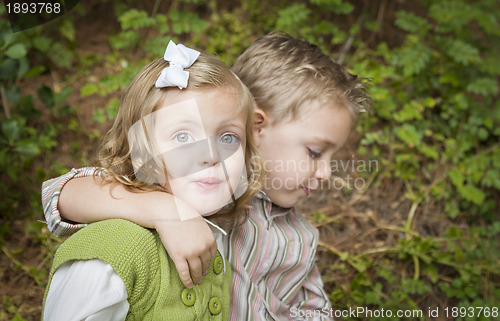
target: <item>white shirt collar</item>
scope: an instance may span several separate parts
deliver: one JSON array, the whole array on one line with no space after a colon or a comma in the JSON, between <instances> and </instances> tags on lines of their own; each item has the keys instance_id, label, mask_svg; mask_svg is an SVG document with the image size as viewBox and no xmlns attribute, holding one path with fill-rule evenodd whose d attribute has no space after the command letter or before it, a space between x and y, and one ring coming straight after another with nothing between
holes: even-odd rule
<instances>
[{"instance_id":1,"label":"white shirt collar","mask_svg":"<svg viewBox=\"0 0 500 321\"><path fill-rule=\"evenodd\" d=\"M225 261L226 261L224 254L223 249L222 237L217 237L221 235L227 236L227 232L216 224L205 218L204 219L207 224L208 224L212 231L215 235L216 243L217 241L217 246L218 250L222 257L223 261L224 274L225 272L226 274L226 265Z\"/></svg>"}]
</instances>

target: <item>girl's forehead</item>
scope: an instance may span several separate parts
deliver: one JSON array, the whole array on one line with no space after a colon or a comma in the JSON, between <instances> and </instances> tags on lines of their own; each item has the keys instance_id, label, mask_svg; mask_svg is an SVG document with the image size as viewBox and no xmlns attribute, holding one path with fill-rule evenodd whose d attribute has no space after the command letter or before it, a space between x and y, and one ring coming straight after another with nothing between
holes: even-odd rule
<instances>
[{"instance_id":1,"label":"girl's forehead","mask_svg":"<svg viewBox=\"0 0 500 321\"><path fill-rule=\"evenodd\" d=\"M237 101L239 100L239 96L234 89L228 86L224 86L222 87L213 87L207 88L193 89L185 90L187 89L180 90L176 88L170 88L166 90L163 98L160 102L158 109L166 106L171 105L187 100L195 99L200 102L207 101L215 101L219 99L232 99Z\"/></svg>"},{"instance_id":2,"label":"girl's forehead","mask_svg":"<svg viewBox=\"0 0 500 321\"><path fill-rule=\"evenodd\" d=\"M194 112L202 118L212 116L214 113L220 116L228 116L236 118L240 115L245 114L246 109L239 94L235 92L232 88L220 87L220 88L180 90L176 89L168 91L155 110L156 117L170 115L173 117L184 117L193 116Z\"/></svg>"}]
</instances>

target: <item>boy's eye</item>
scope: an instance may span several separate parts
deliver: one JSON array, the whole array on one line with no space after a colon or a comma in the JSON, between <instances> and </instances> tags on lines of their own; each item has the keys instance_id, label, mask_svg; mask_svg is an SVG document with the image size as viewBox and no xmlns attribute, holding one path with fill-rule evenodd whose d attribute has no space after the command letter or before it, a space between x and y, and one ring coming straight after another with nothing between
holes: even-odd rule
<instances>
[{"instance_id":1,"label":"boy's eye","mask_svg":"<svg viewBox=\"0 0 500 321\"><path fill-rule=\"evenodd\" d=\"M176 135L175 135L174 139L178 142L183 143L187 142L191 140L193 140L191 136L189 134L185 133L180 133Z\"/></svg>"},{"instance_id":2,"label":"boy's eye","mask_svg":"<svg viewBox=\"0 0 500 321\"><path fill-rule=\"evenodd\" d=\"M321 153L320 152L316 152L309 148L308 147L308 152L311 157L312 158L314 159L319 158L321 157Z\"/></svg>"},{"instance_id":3,"label":"boy's eye","mask_svg":"<svg viewBox=\"0 0 500 321\"><path fill-rule=\"evenodd\" d=\"M239 141L239 140L235 135L231 134L224 134L220 139L221 142L227 144L231 144L238 143Z\"/></svg>"}]
</instances>

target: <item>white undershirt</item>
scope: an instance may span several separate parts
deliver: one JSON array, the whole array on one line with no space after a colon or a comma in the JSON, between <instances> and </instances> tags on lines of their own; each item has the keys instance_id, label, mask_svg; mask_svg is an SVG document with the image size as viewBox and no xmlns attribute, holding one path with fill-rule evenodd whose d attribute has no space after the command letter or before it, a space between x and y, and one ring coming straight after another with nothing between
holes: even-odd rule
<instances>
[{"instance_id":1,"label":"white undershirt","mask_svg":"<svg viewBox=\"0 0 500 321\"><path fill-rule=\"evenodd\" d=\"M44 314L44 320L57 321L86 320L91 321L100 320L121 321L125 319L129 309L125 284L119 276L109 264L97 259L82 261L72 261L66 262L58 268L52 279L45 303Z\"/></svg>"}]
</instances>

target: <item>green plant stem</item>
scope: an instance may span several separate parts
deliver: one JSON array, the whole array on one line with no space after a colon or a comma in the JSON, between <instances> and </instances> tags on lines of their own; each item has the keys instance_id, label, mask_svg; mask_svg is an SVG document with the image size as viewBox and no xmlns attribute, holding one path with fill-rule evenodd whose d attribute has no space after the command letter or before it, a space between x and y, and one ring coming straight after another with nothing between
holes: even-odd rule
<instances>
[{"instance_id":1,"label":"green plant stem","mask_svg":"<svg viewBox=\"0 0 500 321\"><path fill-rule=\"evenodd\" d=\"M154 17L157 13L159 6L161 2L161 0L156 0L152 11L151 16Z\"/></svg>"},{"instance_id":2,"label":"green plant stem","mask_svg":"<svg viewBox=\"0 0 500 321\"><path fill-rule=\"evenodd\" d=\"M29 268L21 262L4 246L2 246L2 252L13 262L15 266L19 267L25 272L29 275Z\"/></svg>"},{"instance_id":3,"label":"green plant stem","mask_svg":"<svg viewBox=\"0 0 500 321\"><path fill-rule=\"evenodd\" d=\"M418 257L416 255L412 255L415 270L414 271L414 275L413 279L416 280L420 279L419 278L420 270L420 266Z\"/></svg>"},{"instance_id":4,"label":"green plant stem","mask_svg":"<svg viewBox=\"0 0 500 321\"><path fill-rule=\"evenodd\" d=\"M333 253L340 257L342 253L342 252L338 250L334 247L324 242L320 241L319 240L318 245L324 247Z\"/></svg>"},{"instance_id":5,"label":"green plant stem","mask_svg":"<svg viewBox=\"0 0 500 321\"><path fill-rule=\"evenodd\" d=\"M5 89L3 86L0 86L0 92L3 109L5 113L7 119L11 117L10 110L6 94Z\"/></svg>"},{"instance_id":6,"label":"green plant stem","mask_svg":"<svg viewBox=\"0 0 500 321\"><path fill-rule=\"evenodd\" d=\"M349 205L351 205L355 203L362 197L372 184L379 175L379 173L382 174L384 174L386 170L385 166L381 171L376 171L371 174L369 178L362 191L354 195L350 201L349 199Z\"/></svg>"},{"instance_id":7,"label":"green plant stem","mask_svg":"<svg viewBox=\"0 0 500 321\"><path fill-rule=\"evenodd\" d=\"M412 204L412 205L409 212L408 218L405 225L405 232L408 233L410 232L412 223L415 215L416 209L417 209L420 202L421 201L414 201Z\"/></svg>"}]
</instances>

